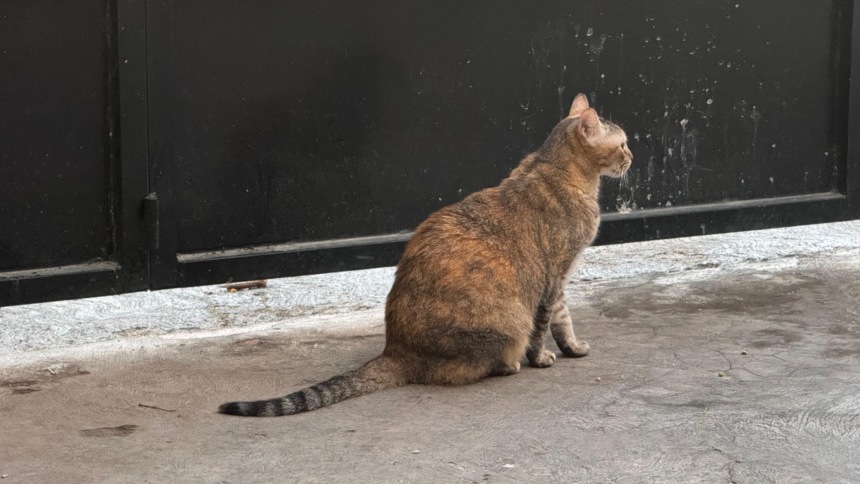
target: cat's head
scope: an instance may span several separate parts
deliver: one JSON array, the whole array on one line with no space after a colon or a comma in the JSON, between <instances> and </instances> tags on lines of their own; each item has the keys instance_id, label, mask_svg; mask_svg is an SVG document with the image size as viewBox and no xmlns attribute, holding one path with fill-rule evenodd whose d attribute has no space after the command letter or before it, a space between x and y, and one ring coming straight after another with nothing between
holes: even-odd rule
<instances>
[{"instance_id":1,"label":"cat's head","mask_svg":"<svg viewBox=\"0 0 860 484\"><path fill-rule=\"evenodd\" d=\"M600 118L596 111L590 107L585 94L578 94L572 104L569 115L561 124L565 126L565 134L576 152L585 154L585 158L603 175L618 177L622 176L631 165L633 157L627 145L627 137L622 128L607 120Z\"/></svg>"}]
</instances>

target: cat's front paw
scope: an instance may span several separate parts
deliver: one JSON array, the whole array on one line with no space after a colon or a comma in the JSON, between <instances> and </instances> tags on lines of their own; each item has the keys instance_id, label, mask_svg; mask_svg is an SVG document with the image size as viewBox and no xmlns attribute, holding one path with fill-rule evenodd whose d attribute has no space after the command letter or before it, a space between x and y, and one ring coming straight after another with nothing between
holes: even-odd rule
<instances>
[{"instance_id":1,"label":"cat's front paw","mask_svg":"<svg viewBox=\"0 0 860 484\"><path fill-rule=\"evenodd\" d=\"M590 350L590 346L588 342L583 341L579 341L572 345L565 345L561 348L564 355L568 357L579 358L583 357L588 355Z\"/></svg>"},{"instance_id":2,"label":"cat's front paw","mask_svg":"<svg viewBox=\"0 0 860 484\"><path fill-rule=\"evenodd\" d=\"M530 359L530 364L535 367L540 368L545 368L553 365L556 359L555 353L547 349L543 349L536 357Z\"/></svg>"}]
</instances>

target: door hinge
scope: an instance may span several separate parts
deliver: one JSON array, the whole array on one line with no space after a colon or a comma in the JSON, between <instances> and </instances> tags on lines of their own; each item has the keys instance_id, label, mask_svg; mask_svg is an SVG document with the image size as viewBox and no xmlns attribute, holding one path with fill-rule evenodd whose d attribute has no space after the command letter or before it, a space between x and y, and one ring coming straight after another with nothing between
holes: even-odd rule
<instances>
[{"instance_id":1,"label":"door hinge","mask_svg":"<svg viewBox=\"0 0 860 484\"><path fill-rule=\"evenodd\" d=\"M143 207L143 217L146 241L149 250L157 250L159 247L159 221L160 217L159 210L159 200L156 193L152 192L145 196L142 201Z\"/></svg>"}]
</instances>

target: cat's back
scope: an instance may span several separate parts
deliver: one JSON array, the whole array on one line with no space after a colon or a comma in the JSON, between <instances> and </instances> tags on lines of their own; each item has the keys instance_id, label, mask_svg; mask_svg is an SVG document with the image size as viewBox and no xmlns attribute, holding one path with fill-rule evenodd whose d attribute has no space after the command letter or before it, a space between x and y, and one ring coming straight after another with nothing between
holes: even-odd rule
<instances>
[{"instance_id":1,"label":"cat's back","mask_svg":"<svg viewBox=\"0 0 860 484\"><path fill-rule=\"evenodd\" d=\"M528 272L541 265L541 254L536 237L538 228L525 209L523 193L527 186L518 182L512 186L507 183L471 194L461 201L443 208L432 214L419 226L410 240L398 265L394 284L389 295L389 303L399 301L415 305L418 299L437 299L450 301L460 296L466 299L483 298L518 298L523 285L533 282Z\"/></svg>"},{"instance_id":2,"label":"cat's back","mask_svg":"<svg viewBox=\"0 0 860 484\"><path fill-rule=\"evenodd\" d=\"M523 213L525 184L518 180L511 184L506 181L502 185L481 190L470 195L458 202L443 208L435 212L419 225L407 246L404 257L432 254L439 257L472 254L484 251L496 251L503 252L516 250L520 238L517 234L528 234L529 227L522 227L525 218Z\"/></svg>"}]
</instances>

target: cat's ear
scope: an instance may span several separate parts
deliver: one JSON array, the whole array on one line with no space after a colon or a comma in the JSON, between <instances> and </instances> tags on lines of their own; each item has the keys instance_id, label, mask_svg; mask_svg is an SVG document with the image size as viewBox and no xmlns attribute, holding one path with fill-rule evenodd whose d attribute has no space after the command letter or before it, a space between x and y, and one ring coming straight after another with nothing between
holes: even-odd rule
<instances>
[{"instance_id":1,"label":"cat's ear","mask_svg":"<svg viewBox=\"0 0 860 484\"><path fill-rule=\"evenodd\" d=\"M587 98L584 94L580 93L575 98L573 102L569 113L569 117L576 117L580 116L583 112L589 108L589 104Z\"/></svg>"},{"instance_id":2,"label":"cat's ear","mask_svg":"<svg viewBox=\"0 0 860 484\"><path fill-rule=\"evenodd\" d=\"M595 138L600 132L600 120L596 110L588 108L579 115L579 123L577 128L580 133L589 141Z\"/></svg>"}]
</instances>

